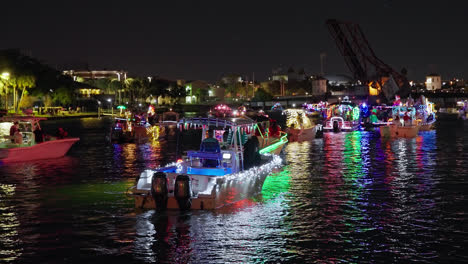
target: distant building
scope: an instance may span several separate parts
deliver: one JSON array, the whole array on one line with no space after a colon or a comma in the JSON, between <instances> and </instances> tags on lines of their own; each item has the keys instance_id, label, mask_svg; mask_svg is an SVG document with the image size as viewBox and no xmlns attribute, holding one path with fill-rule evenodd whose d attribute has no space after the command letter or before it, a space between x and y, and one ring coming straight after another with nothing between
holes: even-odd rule
<instances>
[{"instance_id":1,"label":"distant building","mask_svg":"<svg viewBox=\"0 0 468 264\"><path fill-rule=\"evenodd\" d=\"M302 81L307 79L305 72L306 71L302 68L296 71L293 67L289 67L289 69L285 70L281 67L277 68L272 71L272 75L270 79L272 81L288 82L293 80Z\"/></svg>"},{"instance_id":2,"label":"distant building","mask_svg":"<svg viewBox=\"0 0 468 264\"><path fill-rule=\"evenodd\" d=\"M242 76L235 74L230 74L232 75L227 75L222 77L221 80L222 83L225 84L229 85L237 83L242 83L244 81L242 77Z\"/></svg>"},{"instance_id":3,"label":"distant building","mask_svg":"<svg viewBox=\"0 0 468 264\"><path fill-rule=\"evenodd\" d=\"M111 70L66 70L62 72L64 75L68 75L72 77L74 81L94 79L110 79L108 80L116 79L120 81L125 81L127 78L127 72L123 71ZM83 96L87 97L91 97L93 95L99 95L103 93L100 88L94 87L83 87L79 89L79 93Z\"/></svg>"},{"instance_id":4,"label":"distant building","mask_svg":"<svg viewBox=\"0 0 468 264\"><path fill-rule=\"evenodd\" d=\"M327 91L327 79L321 77L317 77L319 78L316 78L311 81L312 83L312 95L324 95Z\"/></svg>"},{"instance_id":5,"label":"distant building","mask_svg":"<svg viewBox=\"0 0 468 264\"><path fill-rule=\"evenodd\" d=\"M352 78L348 76L341 74L336 74L332 75L325 75L324 78L328 80L329 84L333 86L338 86L343 85L343 86L352 84L354 82Z\"/></svg>"},{"instance_id":6,"label":"distant building","mask_svg":"<svg viewBox=\"0 0 468 264\"><path fill-rule=\"evenodd\" d=\"M104 78L113 79L118 79L119 81L123 81L127 79L127 72L125 71L109 70L66 70L62 72L65 75L73 76L71 77L75 80L75 82L78 77L85 79L100 79Z\"/></svg>"},{"instance_id":7,"label":"distant building","mask_svg":"<svg viewBox=\"0 0 468 264\"><path fill-rule=\"evenodd\" d=\"M441 89L442 85L441 76L437 74L433 73L426 76L426 83L425 81L426 89L429 90L437 90Z\"/></svg>"},{"instance_id":8,"label":"distant building","mask_svg":"<svg viewBox=\"0 0 468 264\"><path fill-rule=\"evenodd\" d=\"M207 82L200 80L196 80L192 81L189 81L185 82L184 86L186 91L186 103L199 103L206 100L210 95L210 86Z\"/></svg>"}]
</instances>

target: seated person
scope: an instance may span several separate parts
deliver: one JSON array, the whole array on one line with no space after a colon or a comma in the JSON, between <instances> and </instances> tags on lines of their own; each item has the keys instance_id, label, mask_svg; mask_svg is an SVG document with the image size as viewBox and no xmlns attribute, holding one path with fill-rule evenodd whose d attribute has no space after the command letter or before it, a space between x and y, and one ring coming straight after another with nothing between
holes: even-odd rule
<instances>
[{"instance_id":1,"label":"seated person","mask_svg":"<svg viewBox=\"0 0 468 264\"><path fill-rule=\"evenodd\" d=\"M208 137L203 140L200 147L200 151L205 152L220 153L221 151L219 142L217 139L213 138L213 130L209 130L208 133ZM205 159L204 161L203 159L203 166L208 167L215 167L219 165L219 164L218 160Z\"/></svg>"},{"instance_id":2,"label":"seated person","mask_svg":"<svg viewBox=\"0 0 468 264\"><path fill-rule=\"evenodd\" d=\"M63 139L68 136L68 133L61 127L59 127L57 133L56 132L57 139Z\"/></svg>"},{"instance_id":3,"label":"seated person","mask_svg":"<svg viewBox=\"0 0 468 264\"><path fill-rule=\"evenodd\" d=\"M200 151L205 152L210 152L219 153L220 151L220 146L219 141L215 138L213 138L213 132L214 131L210 130L208 132L208 137L203 140L201 144Z\"/></svg>"}]
</instances>

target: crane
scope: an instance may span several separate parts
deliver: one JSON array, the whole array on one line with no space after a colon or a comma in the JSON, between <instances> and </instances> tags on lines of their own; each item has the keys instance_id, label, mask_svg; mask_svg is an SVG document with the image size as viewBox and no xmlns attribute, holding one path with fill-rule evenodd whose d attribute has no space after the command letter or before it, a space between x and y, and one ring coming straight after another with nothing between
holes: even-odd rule
<instances>
[{"instance_id":1,"label":"crane","mask_svg":"<svg viewBox=\"0 0 468 264\"><path fill-rule=\"evenodd\" d=\"M410 94L410 86L406 77L402 74L396 71L377 57L371 47L359 25L355 23L349 22L339 21L335 19L327 19L326 24L330 33L334 39L338 48L354 78L364 84L369 86L370 95L377 95L381 93L389 100L396 94L405 97Z\"/></svg>"}]
</instances>

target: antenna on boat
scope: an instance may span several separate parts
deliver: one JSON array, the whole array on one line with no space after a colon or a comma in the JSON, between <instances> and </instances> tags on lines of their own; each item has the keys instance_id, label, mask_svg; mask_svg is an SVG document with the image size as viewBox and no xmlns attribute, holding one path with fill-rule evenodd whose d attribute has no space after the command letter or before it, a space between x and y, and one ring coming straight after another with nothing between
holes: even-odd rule
<instances>
[{"instance_id":1,"label":"antenna on boat","mask_svg":"<svg viewBox=\"0 0 468 264\"><path fill-rule=\"evenodd\" d=\"M178 126L176 126L176 161L181 158L179 148L180 133L180 130ZM183 126L182 124L182 129L184 129Z\"/></svg>"}]
</instances>

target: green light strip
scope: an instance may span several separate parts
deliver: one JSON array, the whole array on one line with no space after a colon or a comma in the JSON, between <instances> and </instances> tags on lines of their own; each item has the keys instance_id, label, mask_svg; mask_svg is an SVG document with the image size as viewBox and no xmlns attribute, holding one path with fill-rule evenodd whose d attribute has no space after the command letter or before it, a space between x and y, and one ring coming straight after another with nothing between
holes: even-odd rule
<instances>
[{"instance_id":1,"label":"green light strip","mask_svg":"<svg viewBox=\"0 0 468 264\"><path fill-rule=\"evenodd\" d=\"M282 145L288 142L287 135L287 133L284 133L284 134L280 139L279 141L260 150L259 153L261 154L270 153L275 150Z\"/></svg>"}]
</instances>

